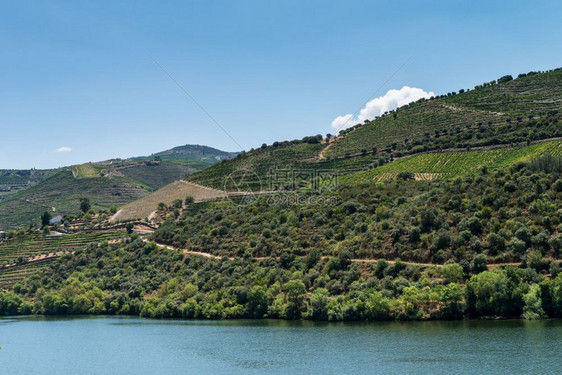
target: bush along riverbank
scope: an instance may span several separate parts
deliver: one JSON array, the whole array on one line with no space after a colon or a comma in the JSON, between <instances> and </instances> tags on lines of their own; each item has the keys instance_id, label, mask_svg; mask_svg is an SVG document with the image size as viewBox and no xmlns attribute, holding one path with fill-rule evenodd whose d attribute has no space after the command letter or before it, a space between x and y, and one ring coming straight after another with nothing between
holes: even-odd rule
<instances>
[{"instance_id":1,"label":"bush along riverbank","mask_svg":"<svg viewBox=\"0 0 562 375\"><path fill-rule=\"evenodd\" d=\"M369 320L411 320L476 318L481 317L522 317L527 319L562 318L562 274L545 277L531 267L521 268L509 266L487 270L485 263L474 262L468 271L455 262L439 267L431 267L380 260L374 263L354 262L346 252L330 258L320 256L319 252L313 251L306 255L256 260L248 256L230 260L185 255L180 251L162 248L133 236L120 243L91 245L87 249L65 256L14 286L12 290L0 292L0 313L4 315L29 314L119 314L158 318L190 318L205 319L260 318L303 319L338 321Z\"/></svg>"}]
</instances>

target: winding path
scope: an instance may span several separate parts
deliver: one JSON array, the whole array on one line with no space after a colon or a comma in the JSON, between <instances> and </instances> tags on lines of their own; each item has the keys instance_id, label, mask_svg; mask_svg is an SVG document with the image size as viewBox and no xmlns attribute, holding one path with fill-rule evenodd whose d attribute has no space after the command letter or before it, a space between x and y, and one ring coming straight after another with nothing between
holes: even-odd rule
<instances>
[{"instance_id":1,"label":"winding path","mask_svg":"<svg viewBox=\"0 0 562 375\"><path fill-rule=\"evenodd\" d=\"M26 266L54 260L66 254L74 254L76 251L61 251L53 253L39 255L27 259L22 262L4 265L0 265L0 271L3 270ZM143 238L144 243L154 242L157 247L175 251L180 251L187 256L198 256L211 259L223 259L225 257L214 255L209 253L194 251L157 243ZM382 259L386 260L390 264L395 264L396 260L388 260L383 258L377 259L369 259L353 258L350 262L358 263L373 264ZM402 264L415 266L428 267L442 267L442 264L425 263L406 261L401 261ZM521 262L507 262L505 263L491 263L486 265L490 268L506 266L512 266L517 267L521 266ZM279 260L279 257L253 257L252 259L259 261L270 259L274 259ZM321 259L329 259L334 258L334 256L322 256ZM235 257L227 257L228 260L235 260Z\"/></svg>"},{"instance_id":2,"label":"winding path","mask_svg":"<svg viewBox=\"0 0 562 375\"><path fill-rule=\"evenodd\" d=\"M161 244L145 239L142 240L147 243L152 242L156 244L159 248L165 248L169 250L180 251L186 255L199 256L212 259L223 259L224 257L215 255L208 253L188 250L186 249L180 249L172 246ZM359 263L373 264L382 259L386 260L390 264L395 264L396 260L388 260L383 258L379 259L370 259L352 258L350 262ZM442 264L424 263L419 262L401 261L402 264L415 266L428 267L442 267ZM506 266L513 266L517 267L522 264L519 262L507 262L505 263L491 263L486 265L490 268ZM279 257L253 257L254 260L279 259ZM321 259L329 259L334 258L334 256L322 256ZM230 260L234 260L237 258L231 257L226 258Z\"/></svg>"}]
</instances>

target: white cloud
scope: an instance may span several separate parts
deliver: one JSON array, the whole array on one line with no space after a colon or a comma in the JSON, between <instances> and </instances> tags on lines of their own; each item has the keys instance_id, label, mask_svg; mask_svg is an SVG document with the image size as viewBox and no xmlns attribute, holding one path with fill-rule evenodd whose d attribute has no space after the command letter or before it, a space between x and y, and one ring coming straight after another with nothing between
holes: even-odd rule
<instances>
[{"instance_id":1,"label":"white cloud","mask_svg":"<svg viewBox=\"0 0 562 375\"><path fill-rule=\"evenodd\" d=\"M421 98L429 98L436 95L432 92L426 92L419 88L404 86L400 90L392 89L388 91L385 95L376 98L368 102L360 111L357 117L354 118L352 114L343 115L337 117L331 122L331 127L339 131L353 126L358 123L362 123L367 119L371 120L378 116L379 116L386 112L418 100Z\"/></svg>"},{"instance_id":2,"label":"white cloud","mask_svg":"<svg viewBox=\"0 0 562 375\"><path fill-rule=\"evenodd\" d=\"M55 150L55 152L60 153L64 153L73 151L72 150L72 148L68 147L63 147L65 146L61 147Z\"/></svg>"}]
</instances>

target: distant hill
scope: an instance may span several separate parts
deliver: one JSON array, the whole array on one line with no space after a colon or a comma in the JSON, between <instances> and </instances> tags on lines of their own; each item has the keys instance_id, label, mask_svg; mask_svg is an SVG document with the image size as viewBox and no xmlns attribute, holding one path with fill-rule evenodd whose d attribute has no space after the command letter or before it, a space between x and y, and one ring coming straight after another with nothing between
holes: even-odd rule
<instances>
[{"instance_id":1,"label":"distant hill","mask_svg":"<svg viewBox=\"0 0 562 375\"><path fill-rule=\"evenodd\" d=\"M231 158L234 154L199 145L185 145L149 156L127 159L114 159L102 162L81 164L66 168L40 171L34 170L24 170L16 171L8 170L0 171L0 230L38 223L40 215L46 210L62 215L79 213L79 198L89 198L95 210L108 209L113 206L119 206L144 196L190 174L208 167L219 161Z\"/></svg>"},{"instance_id":2,"label":"distant hill","mask_svg":"<svg viewBox=\"0 0 562 375\"><path fill-rule=\"evenodd\" d=\"M147 160L148 159L171 160L183 160L209 162L214 163L221 160L227 160L235 157L238 153L222 151L211 147L200 145L183 145L164 151L153 154L149 156L134 158L133 159Z\"/></svg>"},{"instance_id":3,"label":"distant hill","mask_svg":"<svg viewBox=\"0 0 562 375\"><path fill-rule=\"evenodd\" d=\"M22 190L24 190L32 186L41 182L57 173L58 170L40 170L32 169L30 170L0 170L0 201L9 197Z\"/></svg>"}]
</instances>

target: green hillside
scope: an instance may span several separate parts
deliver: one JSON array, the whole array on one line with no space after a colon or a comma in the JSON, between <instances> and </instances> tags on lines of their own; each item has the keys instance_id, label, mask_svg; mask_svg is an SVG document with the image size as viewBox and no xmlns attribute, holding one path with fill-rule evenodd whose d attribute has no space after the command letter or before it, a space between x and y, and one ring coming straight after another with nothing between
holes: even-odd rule
<instances>
[{"instance_id":1,"label":"green hillside","mask_svg":"<svg viewBox=\"0 0 562 375\"><path fill-rule=\"evenodd\" d=\"M520 162L528 161L542 155L562 156L562 141L550 141L529 146L476 151L442 152L437 152L408 156L376 168L343 176L340 181L353 183L396 178L400 172L413 173L416 179L430 179L441 178L450 179L477 172L484 167L491 169L514 164Z\"/></svg>"},{"instance_id":2,"label":"green hillside","mask_svg":"<svg viewBox=\"0 0 562 375\"><path fill-rule=\"evenodd\" d=\"M153 239L170 247L148 243L133 235L124 242L92 246L57 260L0 294L0 314L131 314L154 318L192 318L199 319L254 318L303 319L337 321L418 320L499 317L537 319L562 317L562 274L560 270L560 252L562 248L562 159L547 157L453 180L411 182L398 180L352 185L346 184L320 195L299 193L303 203L275 204L266 195L245 206L227 201L198 203L177 219L171 218L155 232Z\"/></svg>"},{"instance_id":3,"label":"green hillside","mask_svg":"<svg viewBox=\"0 0 562 375\"><path fill-rule=\"evenodd\" d=\"M501 317L535 319L562 317L562 143L558 119L561 87L560 70L488 83L474 90L416 103L344 133L333 142L318 136L265 145L188 176L186 180L215 188L265 190L249 199L244 194L217 200L216 194L180 202L176 209L162 207L162 221L148 240L132 234L122 241L88 246L39 268L37 274L23 265L10 267L0 285L11 285L10 291L0 293L0 314L132 314L155 318L273 318L341 321L366 320L415 320ZM83 165L61 173L17 195L36 205L55 202L69 210L77 209L77 199L86 194L98 208L146 194L153 177L146 176L168 161L154 157L144 160ZM178 187L206 189L179 181L123 207L124 219L144 216L158 204L193 193ZM338 183L317 189L323 171L340 174ZM282 176L274 186L268 183L277 176ZM15 247L10 254L27 251ZM20 212L17 207L1 212ZM58 186L59 196L51 190Z\"/></svg>"},{"instance_id":4,"label":"green hillside","mask_svg":"<svg viewBox=\"0 0 562 375\"><path fill-rule=\"evenodd\" d=\"M160 161L154 163L138 162L120 162L123 167L104 174L108 170L106 165L86 164L73 167L69 170L63 170L44 181L20 192L7 199L0 201L0 229L14 228L22 225L37 224L40 216L45 210L51 211L53 215L78 214L80 198L88 198L91 202L94 210L107 209L113 206L119 206L144 196L157 189L198 170L186 163Z\"/></svg>"},{"instance_id":5,"label":"green hillside","mask_svg":"<svg viewBox=\"0 0 562 375\"><path fill-rule=\"evenodd\" d=\"M256 174L248 185L254 189L264 185L270 171L281 169L312 170L328 169L347 174L370 169L406 155L442 150L466 150L477 147L521 147L540 140L562 137L562 127L559 122L562 108L562 69L546 72L525 74L515 79L503 78L468 91L461 90L434 98L413 103L374 120L343 131L341 135L328 141L308 136L308 142L276 142L272 145L241 154L233 160L223 162L187 178L191 181L216 188L223 188L228 175L240 169L246 169ZM472 164L467 160L455 168L462 170L463 165ZM419 173L443 173L427 171L418 168ZM467 155L459 154L458 158L462 159ZM474 169L463 169L468 173Z\"/></svg>"},{"instance_id":6,"label":"green hillside","mask_svg":"<svg viewBox=\"0 0 562 375\"><path fill-rule=\"evenodd\" d=\"M323 154L327 157L340 157L361 153L363 149L370 153L375 146L378 150L390 150L394 152L411 153L434 149L458 148L527 142L546 138L562 136L562 128L559 123L562 107L562 68L548 72L524 76L504 82L488 84L484 87L480 86L467 92L451 94L430 100L423 100L403 107L389 114L345 132L344 136L336 140Z\"/></svg>"},{"instance_id":7,"label":"green hillside","mask_svg":"<svg viewBox=\"0 0 562 375\"><path fill-rule=\"evenodd\" d=\"M276 144L269 147L265 147L245 153L241 153L235 159L222 161L213 166L193 175L188 178L191 182L197 183L220 189L224 189L227 176L239 170L247 170L253 172L248 181L251 187L257 189L266 188L267 175L270 171L289 168L306 168L306 165L318 155L323 146L322 144L297 141Z\"/></svg>"}]
</instances>

